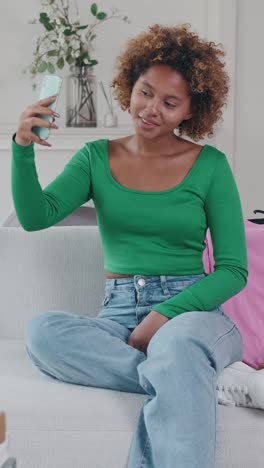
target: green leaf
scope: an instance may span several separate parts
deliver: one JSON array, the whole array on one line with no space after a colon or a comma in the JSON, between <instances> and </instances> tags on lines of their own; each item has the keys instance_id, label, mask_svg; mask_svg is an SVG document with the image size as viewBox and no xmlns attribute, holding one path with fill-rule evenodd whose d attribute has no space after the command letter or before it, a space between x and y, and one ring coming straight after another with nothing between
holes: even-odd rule
<instances>
[{"instance_id":1,"label":"green leaf","mask_svg":"<svg viewBox=\"0 0 264 468\"><path fill-rule=\"evenodd\" d=\"M61 56L57 62L57 66L60 70L61 69L63 68L65 63L63 57L62 58Z\"/></svg>"},{"instance_id":2,"label":"green leaf","mask_svg":"<svg viewBox=\"0 0 264 468\"><path fill-rule=\"evenodd\" d=\"M40 15L40 19L39 21L46 21L48 20L49 22L49 18L46 12L41 12Z\"/></svg>"},{"instance_id":3,"label":"green leaf","mask_svg":"<svg viewBox=\"0 0 264 468\"><path fill-rule=\"evenodd\" d=\"M92 16L96 16L97 12L97 5L98 4L94 3L92 4L90 9L92 14L94 15Z\"/></svg>"},{"instance_id":4,"label":"green leaf","mask_svg":"<svg viewBox=\"0 0 264 468\"><path fill-rule=\"evenodd\" d=\"M93 59L91 61L90 59L90 64L93 65L99 64L97 63L99 62Z\"/></svg>"},{"instance_id":5,"label":"green leaf","mask_svg":"<svg viewBox=\"0 0 264 468\"><path fill-rule=\"evenodd\" d=\"M43 25L47 31L51 31L54 30L54 26L50 23L44 23Z\"/></svg>"},{"instance_id":6,"label":"green leaf","mask_svg":"<svg viewBox=\"0 0 264 468\"><path fill-rule=\"evenodd\" d=\"M50 62L48 62L48 64L47 69L49 73L54 73L55 69L54 65Z\"/></svg>"},{"instance_id":7,"label":"green leaf","mask_svg":"<svg viewBox=\"0 0 264 468\"><path fill-rule=\"evenodd\" d=\"M70 65L75 62L75 58L74 58L70 55L71 56L67 56L66 59L67 63Z\"/></svg>"},{"instance_id":8,"label":"green leaf","mask_svg":"<svg viewBox=\"0 0 264 468\"><path fill-rule=\"evenodd\" d=\"M52 50L48 51L47 55L50 56L54 56L58 55L58 51L56 50Z\"/></svg>"},{"instance_id":9,"label":"green leaf","mask_svg":"<svg viewBox=\"0 0 264 468\"><path fill-rule=\"evenodd\" d=\"M107 14L103 12L99 12L96 16L97 19L100 20L104 20L107 16Z\"/></svg>"},{"instance_id":10,"label":"green leaf","mask_svg":"<svg viewBox=\"0 0 264 468\"><path fill-rule=\"evenodd\" d=\"M41 14L40 12L39 22L49 31L54 30L55 27L54 24L50 23L50 19L47 14L42 12Z\"/></svg>"},{"instance_id":11,"label":"green leaf","mask_svg":"<svg viewBox=\"0 0 264 468\"><path fill-rule=\"evenodd\" d=\"M63 32L64 35L66 36L70 36L74 34L75 34L76 31L69 29L65 29Z\"/></svg>"},{"instance_id":12,"label":"green leaf","mask_svg":"<svg viewBox=\"0 0 264 468\"><path fill-rule=\"evenodd\" d=\"M45 61L41 61L39 64L37 69L39 73L42 73L46 71L47 67L47 63Z\"/></svg>"}]
</instances>

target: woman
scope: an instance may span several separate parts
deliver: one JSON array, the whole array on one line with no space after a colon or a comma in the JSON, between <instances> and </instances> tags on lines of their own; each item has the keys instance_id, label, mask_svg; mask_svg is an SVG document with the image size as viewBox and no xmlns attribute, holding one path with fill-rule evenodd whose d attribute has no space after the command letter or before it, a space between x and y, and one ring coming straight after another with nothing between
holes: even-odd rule
<instances>
[{"instance_id":1,"label":"woman","mask_svg":"<svg viewBox=\"0 0 264 468\"><path fill-rule=\"evenodd\" d=\"M26 346L29 356L41 371L55 378L76 384L149 394L141 410L129 455L128 468L213 468L215 459L217 396L216 391L217 378L224 368L243 358L243 344L239 330L222 309L221 304L242 290L247 282L247 254L243 218L239 194L226 155L212 146L194 143L207 136L212 136L214 127L221 117L226 100L229 80L221 59L225 53L212 42L205 41L189 30L190 24L168 27L156 24L130 41L117 59L115 76L112 83L116 97L123 110L129 110L134 127L134 134L111 141L103 139L87 143L73 156L60 175L43 190L38 181L34 160L33 143L44 144L30 129L35 125L50 126L36 114L54 114L48 107L52 99L40 101L27 108L21 115L19 127L13 138L12 190L14 203L21 225L28 231L45 229L57 223L90 199L94 200L105 259L105 295L101 310L96 318L84 318L70 313L50 311L32 319L26 330ZM202 258L207 227L211 232L214 248L215 270L210 276L204 273ZM192 141L182 138L185 133Z\"/></svg>"}]
</instances>

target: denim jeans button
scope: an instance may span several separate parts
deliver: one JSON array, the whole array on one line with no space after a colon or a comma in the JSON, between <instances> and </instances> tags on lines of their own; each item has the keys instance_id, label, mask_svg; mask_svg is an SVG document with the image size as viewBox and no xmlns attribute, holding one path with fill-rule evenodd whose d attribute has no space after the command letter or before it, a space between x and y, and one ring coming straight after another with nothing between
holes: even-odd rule
<instances>
[{"instance_id":1,"label":"denim jeans button","mask_svg":"<svg viewBox=\"0 0 264 468\"><path fill-rule=\"evenodd\" d=\"M142 278L141 277L138 281L138 283L140 286L144 286L145 284L145 280Z\"/></svg>"}]
</instances>

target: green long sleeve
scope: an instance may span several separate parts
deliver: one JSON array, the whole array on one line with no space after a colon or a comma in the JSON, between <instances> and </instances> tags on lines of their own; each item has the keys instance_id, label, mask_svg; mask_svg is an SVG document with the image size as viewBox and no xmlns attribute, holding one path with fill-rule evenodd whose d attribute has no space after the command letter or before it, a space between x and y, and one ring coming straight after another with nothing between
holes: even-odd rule
<instances>
[{"instance_id":1,"label":"green long sleeve","mask_svg":"<svg viewBox=\"0 0 264 468\"><path fill-rule=\"evenodd\" d=\"M86 154L81 150L76 153L66 165L62 172L43 190L39 182L35 163L34 142L27 146L18 145L14 140L15 133L12 138L12 156L11 179L12 196L17 216L22 227L27 231L33 231L45 229L59 222L91 198L91 185L89 165L89 161Z\"/></svg>"}]
</instances>

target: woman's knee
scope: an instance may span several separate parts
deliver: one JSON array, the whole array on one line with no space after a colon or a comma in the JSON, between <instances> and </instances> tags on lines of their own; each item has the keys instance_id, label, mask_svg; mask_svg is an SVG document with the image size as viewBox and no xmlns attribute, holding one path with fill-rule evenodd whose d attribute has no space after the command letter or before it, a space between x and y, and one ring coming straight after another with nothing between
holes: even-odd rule
<instances>
[{"instance_id":1,"label":"woman's knee","mask_svg":"<svg viewBox=\"0 0 264 468\"><path fill-rule=\"evenodd\" d=\"M65 313L56 311L49 311L40 314L32 318L27 324L24 335L24 339L26 347L30 351L35 355L42 354L43 351L48 349L52 344L53 338L54 322L56 318Z\"/></svg>"},{"instance_id":2,"label":"woman's knee","mask_svg":"<svg viewBox=\"0 0 264 468\"><path fill-rule=\"evenodd\" d=\"M198 348L202 348L205 353L209 351L206 345L206 340L199 332L195 325L198 317L196 311L191 318L191 311L188 316L184 314L178 316L168 322L162 327L158 331L152 338L150 341L148 349L148 354L158 354L162 353L173 358L185 355L186 357Z\"/></svg>"}]
</instances>

